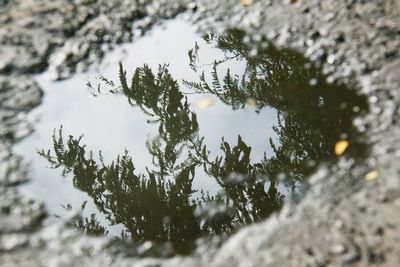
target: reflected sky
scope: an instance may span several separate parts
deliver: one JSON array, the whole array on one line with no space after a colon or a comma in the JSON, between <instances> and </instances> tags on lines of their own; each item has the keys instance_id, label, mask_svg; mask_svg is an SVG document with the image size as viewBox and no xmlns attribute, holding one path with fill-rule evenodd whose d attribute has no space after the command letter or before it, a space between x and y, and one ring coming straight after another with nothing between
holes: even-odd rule
<instances>
[{"instance_id":1,"label":"reflected sky","mask_svg":"<svg viewBox=\"0 0 400 267\"><path fill-rule=\"evenodd\" d=\"M120 61L131 71L145 63L154 69L161 63L168 63L170 72L175 79L197 80L199 74L190 69L187 52L197 42L202 48L198 53L204 63L211 63L216 58L221 58L223 53L205 42L196 32L194 28L179 18L156 27L134 43L123 45L107 55L97 70L82 74L77 74L68 80L52 82L48 72L37 76L36 80L45 92L42 105L29 114L36 121L34 133L14 147L15 152L23 155L31 164L31 182L23 186L22 190L45 201L46 206L51 214L63 215L65 211L59 205L71 204L73 209L78 210L84 199L89 201L83 214L88 215L96 210L94 206L84 193L74 189L70 181L64 178L60 179L59 171L50 169L47 163L36 153L37 149L52 147L51 132L62 125L68 135L79 136L84 134L84 141L88 148L95 152L102 151L105 161L110 161L127 149L133 157L138 170L144 172L152 158L147 152L145 144L148 139L157 136L157 126L145 123L148 118L139 110L132 108L123 96L107 95L94 96L86 87L87 82L96 83L100 75L118 81L118 62ZM257 115L253 107L248 107L235 111L230 107L217 101L210 107L199 110L194 103L207 97L203 95L188 95L189 101L196 112L200 130L200 135L204 137L213 157L222 155L219 149L222 137L230 143L235 143L239 133L248 145L252 146L252 160L260 160L265 152L268 157L273 155L268 138L276 139L276 135L271 126L277 123L276 111L271 108L265 108ZM219 189L215 181L200 171L193 183L194 189L204 189L214 195ZM231 71L238 74L244 71L245 66L243 62L237 61L228 65ZM227 70L227 64L220 67L221 74Z\"/></svg>"},{"instance_id":2,"label":"reflected sky","mask_svg":"<svg viewBox=\"0 0 400 267\"><path fill-rule=\"evenodd\" d=\"M344 138L350 145L343 156L355 159L365 156L366 149L361 136L352 124L352 118L366 112L365 99L342 85L328 83L319 68L296 52L288 49L279 49L262 37L255 44L243 30L231 29L220 35L209 33L200 39L193 28L178 18L155 28L132 44L124 45L108 55L96 71L76 75L70 79L59 82L49 81L47 73L36 77L45 92L44 103L30 115L37 119L36 132L15 147L16 151L32 162L32 182L24 186L24 190L45 200L51 214L61 215L66 212L59 206L71 204L73 209L78 210L83 201L88 201L83 215L87 217L99 210L99 215L81 228L89 227L102 232L100 225L115 224L107 229L112 234L119 234L122 224L133 239L141 241L171 242L186 254L197 237L213 234L230 234L240 226L264 219L281 208L284 199L297 190L297 186L306 184L308 177L321 162L335 162L334 144ZM68 173L76 188L66 178L60 179L60 170L51 170L47 163ZM92 150L96 155L101 149L103 162L95 155L92 159L86 152ZM51 140L51 133L62 125L63 133L57 131ZM40 157L35 151L44 149ZM83 133L85 138L75 140ZM68 148L62 147L68 139ZM221 208L225 211L214 216ZM202 195L201 190L211 195Z\"/></svg>"}]
</instances>

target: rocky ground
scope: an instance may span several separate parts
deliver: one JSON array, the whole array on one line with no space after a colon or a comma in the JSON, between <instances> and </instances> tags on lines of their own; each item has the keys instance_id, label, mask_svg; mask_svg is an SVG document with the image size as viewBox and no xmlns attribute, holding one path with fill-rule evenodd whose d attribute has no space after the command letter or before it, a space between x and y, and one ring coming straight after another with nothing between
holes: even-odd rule
<instances>
[{"instance_id":1,"label":"rocky ground","mask_svg":"<svg viewBox=\"0 0 400 267\"><path fill-rule=\"evenodd\" d=\"M398 244L400 240L400 187L399 183L400 133L399 127L400 79L400 2L393 0L360 1L352 0L255 1L246 8L236 0L228 1L169 1L80 1L42 0L4 1L0 2L0 226L0 266L7 266L203 266L398 266L400 262ZM168 18L189 9L190 18L203 28L219 25L223 28L238 27L246 29L256 41L260 34L265 35L279 46L294 48L321 65L331 81L350 84L369 98L370 114L353 122L365 133L371 154L361 165L343 157L336 166L322 167L310 180L313 185L307 195L300 203L287 205L280 213L261 223L244 228L221 246L204 243L191 256L166 259L139 258L127 254L121 246L113 245L107 239L83 237L79 232L56 225L41 225L46 211L41 204L18 193L18 184L26 180L26 170L20 158L11 152L11 145L33 131L25 114L40 103L41 91L32 78L32 74L48 69L54 74L54 79L63 79L75 72L84 70L95 63L112 45L132 40L132 31L141 32L162 18Z\"/></svg>"}]
</instances>

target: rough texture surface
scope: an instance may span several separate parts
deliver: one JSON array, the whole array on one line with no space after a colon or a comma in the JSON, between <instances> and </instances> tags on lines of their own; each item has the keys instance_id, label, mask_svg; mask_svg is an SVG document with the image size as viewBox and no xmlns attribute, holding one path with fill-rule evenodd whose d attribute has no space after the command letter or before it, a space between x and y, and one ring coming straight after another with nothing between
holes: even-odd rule
<instances>
[{"instance_id":1,"label":"rough texture surface","mask_svg":"<svg viewBox=\"0 0 400 267\"><path fill-rule=\"evenodd\" d=\"M62 1L43 1L40 5L35 1L24 1L23 6L17 1L0 1L0 91L0 192L0 266L111 266L287 266L397 266L400 261L398 246L400 239L400 187L399 183L400 133L399 127L400 79L400 1L322 1L314 0L292 1L256 1L248 7L241 6L238 1L203 1L170 5L158 1L145 5L132 5L133 1L113 1L117 7L102 1L74 1L68 6ZM192 256L167 259L141 259L126 255L121 246L112 246L109 240L84 237L75 231L66 229L59 225L45 226L38 225L45 212L41 205L22 196L11 185L24 180L24 171L17 157L10 152L11 144L30 131L22 115L40 102L40 91L28 74L49 68L54 74L55 79L60 79L95 62L101 54L103 44L129 40L125 33L137 16L141 19L138 25L150 25L161 16L170 17L186 8L197 10L189 18L205 28L217 24L224 27L241 27L254 35L264 34L279 46L290 47L298 50L322 66L329 77L329 81L356 84L359 92L369 96L370 114L353 122L364 132L370 147L370 156L361 164L344 158L335 166L321 168L311 179L312 186L309 193L300 203L287 205L281 213L261 223L244 228L221 246L211 246L205 241ZM367 173L377 170L380 176L370 182L365 179ZM87 34L99 39L86 42ZM68 12L68 8L78 8L79 12ZM79 18L69 18L70 14L79 14Z\"/></svg>"}]
</instances>

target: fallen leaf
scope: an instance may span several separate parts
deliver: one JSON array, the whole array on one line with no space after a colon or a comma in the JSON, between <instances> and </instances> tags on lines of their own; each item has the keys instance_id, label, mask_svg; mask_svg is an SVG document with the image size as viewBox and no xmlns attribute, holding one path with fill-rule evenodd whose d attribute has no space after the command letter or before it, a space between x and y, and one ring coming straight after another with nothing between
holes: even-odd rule
<instances>
[{"instance_id":1,"label":"fallen leaf","mask_svg":"<svg viewBox=\"0 0 400 267\"><path fill-rule=\"evenodd\" d=\"M379 177L379 172L376 170L374 170L369 172L365 175L364 179L365 177L365 180L370 181L375 179Z\"/></svg>"},{"instance_id":2,"label":"fallen leaf","mask_svg":"<svg viewBox=\"0 0 400 267\"><path fill-rule=\"evenodd\" d=\"M246 102L247 102L247 104L251 107L256 107L257 105L257 104L256 100L252 98L248 98Z\"/></svg>"},{"instance_id":3,"label":"fallen leaf","mask_svg":"<svg viewBox=\"0 0 400 267\"><path fill-rule=\"evenodd\" d=\"M349 145L349 142L346 140L339 140L335 145L335 149L334 147L335 153L338 157L339 156L343 154Z\"/></svg>"},{"instance_id":4,"label":"fallen leaf","mask_svg":"<svg viewBox=\"0 0 400 267\"><path fill-rule=\"evenodd\" d=\"M206 98L206 99L199 100L196 104L197 108L202 109L208 108L210 106L215 103L214 99L210 98Z\"/></svg>"},{"instance_id":5,"label":"fallen leaf","mask_svg":"<svg viewBox=\"0 0 400 267\"><path fill-rule=\"evenodd\" d=\"M253 4L251 3L254 1L250 0L240 0L241 5L245 6L249 6Z\"/></svg>"}]
</instances>

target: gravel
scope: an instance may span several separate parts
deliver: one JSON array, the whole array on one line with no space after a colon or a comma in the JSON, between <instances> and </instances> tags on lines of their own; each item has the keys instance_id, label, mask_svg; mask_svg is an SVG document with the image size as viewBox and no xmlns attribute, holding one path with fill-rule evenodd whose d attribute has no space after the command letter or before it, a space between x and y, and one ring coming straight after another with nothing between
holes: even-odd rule
<instances>
[{"instance_id":1,"label":"gravel","mask_svg":"<svg viewBox=\"0 0 400 267\"><path fill-rule=\"evenodd\" d=\"M400 213L399 159L400 155L399 105L400 101L400 60L398 52L400 47L400 2L394 0L360 1L309 0L297 1L256 1L248 7L241 6L238 1L174 1L173 5L165 1L133 4L135 1L68 1L26 1L0 1L0 213L0 265L5 266L210 266L397 266L400 261L398 250ZM129 33L134 29L143 31L162 18L169 18L185 10L190 10L187 17L203 30L219 25L217 30L232 27L244 28L254 39L262 33L280 47L290 47L301 52L321 66L331 83L346 83L369 97L370 114L353 122L365 135L370 148L370 155L362 164L343 158L334 166L320 168L310 179L312 186L305 198L299 202L286 205L281 212L260 223L246 227L219 246L209 242L202 242L192 256L165 259L141 258L134 254L129 254L125 246L115 245L111 239L86 237L76 231L57 224L47 225L42 221L46 213L41 203L21 195L15 185L26 180L26 167L18 157L11 152L11 145L30 133L32 127L24 115L40 103L41 94L31 75L47 68L54 73L54 79L66 78L76 71L83 71L94 64L114 45L135 38ZM365 179L372 170L380 175L375 179Z\"/></svg>"}]
</instances>

